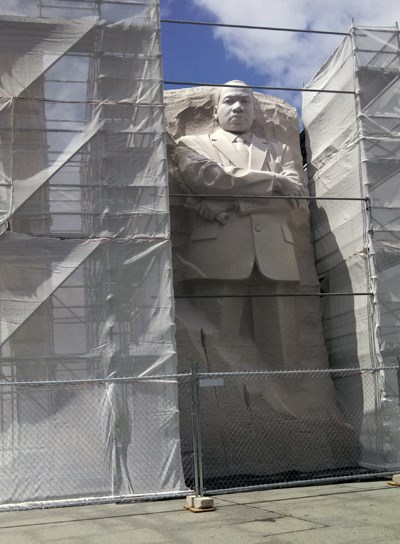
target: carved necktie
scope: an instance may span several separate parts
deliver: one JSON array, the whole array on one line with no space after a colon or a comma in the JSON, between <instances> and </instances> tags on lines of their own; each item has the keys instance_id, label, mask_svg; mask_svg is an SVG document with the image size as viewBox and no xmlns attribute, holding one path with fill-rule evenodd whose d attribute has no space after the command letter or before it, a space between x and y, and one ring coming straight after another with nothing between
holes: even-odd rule
<instances>
[{"instance_id":1,"label":"carved necktie","mask_svg":"<svg viewBox=\"0 0 400 544\"><path fill-rule=\"evenodd\" d=\"M235 147L238 152L238 156L240 156L240 161L242 163L237 165L245 168L248 168L249 158L249 147L246 141L243 137L239 136L237 136L234 141L234 143Z\"/></svg>"}]
</instances>

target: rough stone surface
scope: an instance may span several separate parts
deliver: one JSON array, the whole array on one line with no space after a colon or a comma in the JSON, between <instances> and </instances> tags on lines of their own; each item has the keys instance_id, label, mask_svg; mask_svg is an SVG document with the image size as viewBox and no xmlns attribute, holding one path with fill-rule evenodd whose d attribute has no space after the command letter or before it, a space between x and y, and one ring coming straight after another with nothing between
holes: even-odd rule
<instances>
[{"instance_id":1,"label":"rough stone surface","mask_svg":"<svg viewBox=\"0 0 400 544\"><path fill-rule=\"evenodd\" d=\"M202 441L205 477L211 481L220 477L314 471L357 465L356 439L352 427L346 424L336 402L334 384L329 376L299 375L295 377L228 378L223 387L201 388ZM202 371L323 369L329 367L323 335L319 297L271 298L265 317L267 334L262 354L253 344L228 338L225 345L213 343L196 324L196 312L201 311L201 303L185 299L177 299L176 310L178 366L180 372L187 372L195 361ZM165 98L171 194L182 193L179 173L174 162L175 141L182 135L208 133L215 129L211 88L165 91ZM291 147L299 172L302 176L297 117L295 109L279 99L256 93L257 103L254 131L257 135L280 141ZM266 286L271 292L319 293L319 284L315 269L307 206L303 205L290 213L289 224L293 235L300 280L295 286L279 283ZM182 279L194 212L183 208L184 197L172 197L170 201L175 293L188 295L188 287ZM184 459L190 458L192 447L189 395L180 394L182 452Z\"/></svg>"},{"instance_id":2,"label":"rough stone surface","mask_svg":"<svg viewBox=\"0 0 400 544\"><path fill-rule=\"evenodd\" d=\"M189 495L187 496L186 497L186 504L191 507L195 506L194 505L194 500L196 497L196 495Z\"/></svg>"},{"instance_id":3,"label":"rough stone surface","mask_svg":"<svg viewBox=\"0 0 400 544\"><path fill-rule=\"evenodd\" d=\"M208 497L195 497L193 500L193 507L203 509L208 508L212 508L214 505L214 501L212 498Z\"/></svg>"},{"instance_id":4,"label":"rough stone surface","mask_svg":"<svg viewBox=\"0 0 400 544\"><path fill-rule=\"evenodd\" d=\"M213 115L214 107L213 97L214 87L205 87L170 90L164 92L166 127L171 138L175 140L185 134L199 134L211 132L216 126ZM296 154L299 166L301 165L301 156L299 146L299 123L296 109L280 98L255 92L256 101L256 118L253 127L253 131L256 135L284 143L290 146Z\"/></svg>"}]
</instances>

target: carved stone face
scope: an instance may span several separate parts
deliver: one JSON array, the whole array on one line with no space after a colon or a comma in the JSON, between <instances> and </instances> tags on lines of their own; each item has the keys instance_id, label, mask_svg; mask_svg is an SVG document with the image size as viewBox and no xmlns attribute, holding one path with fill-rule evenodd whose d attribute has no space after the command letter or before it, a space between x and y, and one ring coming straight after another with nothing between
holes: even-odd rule
<instances>
[{"instance_id":1,"label":"carved stone face","mask_svg":"<svg viewBox=\"0 0 400 544\"><path fill-rule=\"evenodd\" d=\"M228 132L239 134L249 132L254 120L254 107L253 94L251 89L243 88L228 87L222 89L220 95L218 104L215 109L215 116L221 128Z\"/></svg>"}]
</instances>

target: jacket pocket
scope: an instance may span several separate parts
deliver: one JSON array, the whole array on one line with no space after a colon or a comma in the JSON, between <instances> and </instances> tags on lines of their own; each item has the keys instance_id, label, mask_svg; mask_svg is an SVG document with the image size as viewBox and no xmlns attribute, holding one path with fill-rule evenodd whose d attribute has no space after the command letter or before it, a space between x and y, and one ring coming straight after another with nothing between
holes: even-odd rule
<instances>
[{"instance_id":1,"label":"jacket pocket","mask_svg":"<svg viewBox=\"0 0 400 544\"><path fill-rule=\"evenodd\" d=\"M217 221L209 222L205 222L203 223L194 225L191 238L191 241L205 240L209 239L213 239L217 238L220 226L220 225Z\"/></svg>"},{"instance_id":2,"label":"jacket pocket","mask_svg":"<svg viewBox=\"0 0 400 544\"><path fill-rule=\"evenodd\" d=\"M285 222L286 223L281 223L281 226L283 234L285 241L289 243L294 244L293 236L291 231L287 223Z\"/></svg>"}]
</instances>

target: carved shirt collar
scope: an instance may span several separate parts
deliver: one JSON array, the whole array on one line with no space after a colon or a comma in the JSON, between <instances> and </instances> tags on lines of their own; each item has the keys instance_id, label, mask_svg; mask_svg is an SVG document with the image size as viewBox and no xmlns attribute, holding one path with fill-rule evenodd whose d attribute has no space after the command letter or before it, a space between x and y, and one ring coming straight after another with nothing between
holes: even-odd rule
<instances>
[{"instance_id":1,"label":"carved shirt collar","mask_svg":"<svg viewBox=\"0 0 400 544\"><path fill-rule=\"evenodd\" d=\"M220 129L221 133L223 133L226 138L232 143L234 143L238 137L244 141L249 145L251 144L252 137L252 133L250 132L242 134L236 134L228 132L222 129Z\"/></svg>"}]
</instances>

